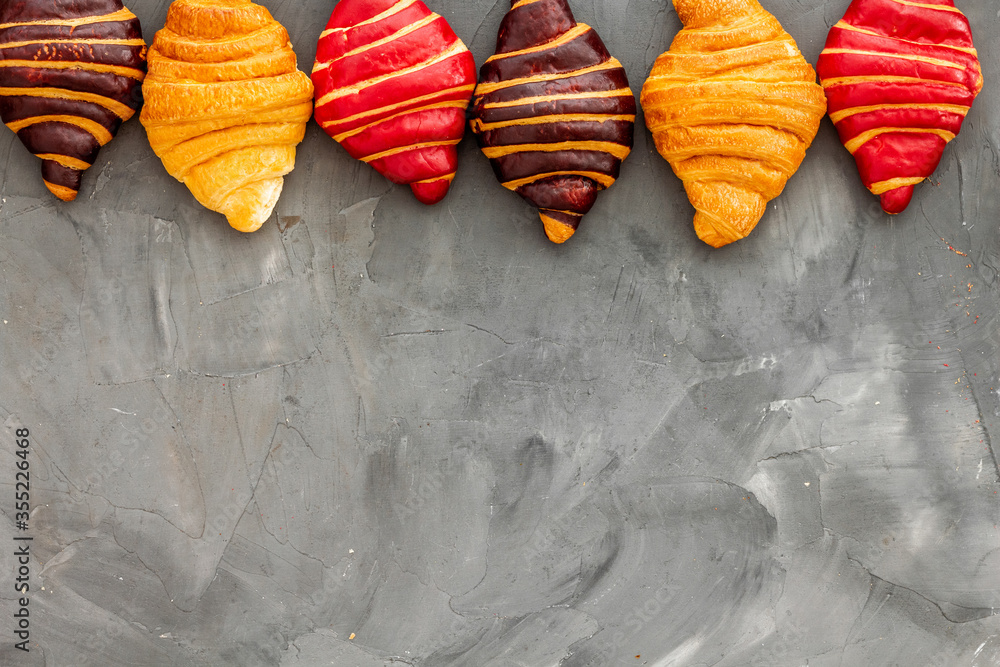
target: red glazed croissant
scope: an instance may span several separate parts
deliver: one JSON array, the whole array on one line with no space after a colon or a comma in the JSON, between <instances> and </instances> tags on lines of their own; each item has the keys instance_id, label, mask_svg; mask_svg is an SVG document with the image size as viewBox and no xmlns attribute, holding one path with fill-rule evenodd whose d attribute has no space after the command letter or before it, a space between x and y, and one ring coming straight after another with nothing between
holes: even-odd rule
<instances>
[{"instance_id":1,"label":"red glazed croissant","mask_svg":"<svg viewBox=\"0 0 1000 667\"><path fill-rule=\"evenodd\" d=\"M863 183L872 193L880 196L883 211L895 214L904 210L912 198L913 186L931 175L940 161L945 145L957 135L963 120L984 82L967 18L948 0L923 0L918 3L899 0L854 0L843 19L832 28L816 68L828 98L830 115L846 148L854 155Z\"/></svg>"},{"instance_id":2,"label":"red glazed croissant","mask_svg":"<svg viewBox=\"0 0 1000 667\"><path fill-rule=\"evenodd\" d=\"M465 114L475 83L474 58L443 17L431 12L422 2L413 0L340 0L319 40L312 77L317 93L315 116L321 127L355 158L369 164L394 183L409 184L416 198L427 205L440 201L446 194L457 169L457 145L464 134Z\"/></svg>"},{"instance_id":3,"label":"red glazed croissant","mask_svg":"<svg viewBox=\"0 0 1000 667\"><path fill-rule=\"evenodd\" d=\"M83 171L93 164L101 147L112 140L122 123L134 114L141 102L140 86L146 72L146 49L138 19L117 0L79 0L75 2L27 0L0 2L0 116L30 151L42 159L43 182L56 197L68 202L78 195Z\"/></svg>"},{"instance_id":4,"label":"red glazed croissant","mask_svg":"<svg viewBox=\"0 0 1000 667\"><path fill-rule=\"evenodd\" d=\"M623 67L609 53L597 33L585 24L577 24L566 0L512 0L512 6L500 25L496 53L483 65L473 104L471 126L503 187L515 191L538 208L547 236L553 242L562 243L574 234L583 216L594 205L598 192L615 182L622 162L632 148L636 104Z\"/></svg>"}]
</instances>

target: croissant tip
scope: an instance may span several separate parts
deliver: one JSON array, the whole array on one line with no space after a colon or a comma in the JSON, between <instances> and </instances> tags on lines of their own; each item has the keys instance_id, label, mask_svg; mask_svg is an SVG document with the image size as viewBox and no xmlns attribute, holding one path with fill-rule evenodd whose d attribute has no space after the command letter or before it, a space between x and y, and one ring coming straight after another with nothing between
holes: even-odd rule
<instances>
[{"instance_id":1,"label":"croissant tip","mask_svg":"<svg viewBox=\"0 0 1000 667\"><path fill-rule=\"evenodd\" d=\"M891 215L895 215L904 211L908 206L912 198L914 190L913 186L906 186L893 189L885 192L880 195L880 203L884 212Z\"/></svg>"},{"instance_id":2,"label":"croissant tip","mask_svg":"<svg viewBox=\"0 0 1000 667\"><path fill-rule=\"evenodd\" d=\"M575 234L575 228L563 222L554 219L544 214L539 214L543 223L546 235L550 241L556 244L562 244Z\"/></svg>"},{"instance_id":3,"label":"croissant tip","mask_svg":"<svg viewBox=\"0 0 1000 667\"><path fill-rule=\"evenodd\" d=\"M79 191L70 188L52 183L48 181L43 181L45 185L51 193L59 199L65 202L73 201L77 196Z\"/></svg>"},{"instance_id":4,"label":"croissant tip","mask_svg":"<svg viewBox=\"0 0 1000 667\"><path fill-rule=\"evenodd\" d=\"M441 201L446 195L450 187L451 179L442 178L436 180L411 183L410 187L416 199L422 203L428 205L432 205Z\"/></svg>"}]
</instances>

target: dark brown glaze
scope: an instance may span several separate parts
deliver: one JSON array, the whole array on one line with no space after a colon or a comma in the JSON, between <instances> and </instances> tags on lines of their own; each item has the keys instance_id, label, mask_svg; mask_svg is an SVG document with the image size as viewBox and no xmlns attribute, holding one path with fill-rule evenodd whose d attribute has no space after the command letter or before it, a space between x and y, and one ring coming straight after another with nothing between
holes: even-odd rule
<instances>
[{"instance_id":1,"label":"dark brown glaze","mask_svg":"<svg viewBox=\"0 0 1000 667\"><path fill-rule=\"evenodd\" d=\"M0 116L32 153L42 157L42 173L47 186L59 199L74 199L80 186L82 171L94 163L101 146L111 140L123 121L131 117L141 104L141 82L144 77L146 48L138 19L117 0L11 0L0 5L0 50L0 83ZM81 18L90 20L75 26L68 21Z\"/></svg>"},{"instance_id":2,"label":"dark brown glaze","mask_svg":"<svg viewBox=\"0 0 1000 667\"><path fill-rule=\"evenodd\" d=\"M37 0L7 0L0 4L0 24L20 22L77 18L88 16L98 16L112 13L124 8L120 0L49 0L44 2Z\"/></svg>"},{"instance_id":3,"label":"dark brown glaze","mask_svg":"<svg viewBox=\"0 0 1000 667\"><path fill-rule=\"evenodd\" d=\"M517 3L512 0L512 8L504 18L499 29L496 50L497 54L510 52L549 42L573 27L576 23L567 3L563 0L543 0L518 7L514 7Z\"/></svg>"},{"instance_id":4,"label":"dark brown glaze","mask_svg":"<svg viewBox=\"0 0 1000 667\"><path fill-rule=\"evenodd\" d=\"M0 116L8 123L43 115L66 115L82 117L94 121L114 135L122 123L121 117L105 108L93 103L73 100L22 96L0 96Z\"/></svg>"},{"instance_id":5,"label":"dark brown glaze","mask_svg":"<svg viewBox=\"0 0 1000 667\"><path fill-rule=\"evenodd\" d=\"M500 182L538 207L549 238L560 244L575 232L583 215L593 206L598 192L612 184L618 176L622 161L632 148L636 105L624 69L609 53L597 33L585 25L576 24L566 0L542 0L521 4L514 0L501 25L496 54L483 65L473 102L471 125Z\"/></svg>"}]
</instances>

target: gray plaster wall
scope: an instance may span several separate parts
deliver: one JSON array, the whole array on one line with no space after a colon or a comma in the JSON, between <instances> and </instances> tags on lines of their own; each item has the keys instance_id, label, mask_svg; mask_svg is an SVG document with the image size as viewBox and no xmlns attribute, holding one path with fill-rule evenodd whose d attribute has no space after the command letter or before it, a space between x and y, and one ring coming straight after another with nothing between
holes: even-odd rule
<instances>
[{"instance_id":1,"label":"gray plaster wall","mask_svg":"<svg viewBox=\"0 0 1000 667\"><path fill-rule=\"evenodd\" d=\"M470 135L461 145L458 177L444 202L429 208L346 154L312 122L273 219L252 236L237 233L164 172L136 118L126 124L86 176L78 201L60 204L44 190L36 161L6 129L0 136L0 418L4 425L0 485L0 663L14 665L546 666L1000 666L1000 488L994 440L999 421L1000 18L996 1L966 0L985 73L985 89L938 169L903 215L889 219L864 188L827 118L801 168L749 238L716 252L696 239L685 194L639 119L634 153L568 244L550 245L532 208L499 185ZM680 24L665 0L577 0L576 19L594 25L630 75L635 93ZM13 649L13 431L31 429L31 654ZM813 63L848 0L764 0ZM481 64L491 53L506 1L438 0L428 4L448 18ZM333 3L326 0L263 1L288 30L306 71ZM164 22L167 0L133 0L148 41Z\"/></svg>"}]
</instances>

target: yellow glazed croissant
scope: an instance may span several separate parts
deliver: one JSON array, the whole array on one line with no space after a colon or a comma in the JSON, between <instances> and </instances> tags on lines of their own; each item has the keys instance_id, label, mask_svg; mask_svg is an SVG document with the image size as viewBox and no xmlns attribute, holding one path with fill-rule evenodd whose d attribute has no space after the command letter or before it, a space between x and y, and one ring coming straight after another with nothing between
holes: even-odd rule
<instances>
[{"instance_id":1,"label":"yellow glazed croissant","mask_svg":"<svg viewBox=\"0 0 1000 667\"><path fill-rule=\"evenodd\" d=\"M788 178L797 170L825 112L827 103L813 71L781 24L755 0L674 0L675 8L685 27L677 34L669 50L657 59L639 98L657 148L681 180L695 210L694 225L699 238L717 248L748 236L763 215L767 202L780 194Z\"/></svg>"},{"instance_id":2,"label":"yellow glazed croissant","mask_svg":"<svg viewBox=\"0 0 1000 667\"><path fill-rule=\"evenodd\" d=\"M196 199L206 207L224 214L235 229L248 233L257 230L270 215L282 190L283 178L294 167L295 147L302 139L312 111L313 87L309 76L299 71L286 29L273 19L267 9L247 0L175 0L169 10L165 27L157 33L148 55L149 70L143 89L145 103L140 118L155 153L161 158L168 173L187 185Z\"/></svg>"}]
</instances>

